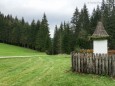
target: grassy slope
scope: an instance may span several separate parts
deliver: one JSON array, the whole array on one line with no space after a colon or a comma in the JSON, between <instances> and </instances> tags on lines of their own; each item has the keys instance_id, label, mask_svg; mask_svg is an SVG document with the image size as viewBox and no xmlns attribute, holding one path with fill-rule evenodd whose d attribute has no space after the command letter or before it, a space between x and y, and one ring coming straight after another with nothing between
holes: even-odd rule
<instances>
[{"instance_id":1,"label":"grassy slope","mask_svg":"<svg viewBox=\"0 0 115 86\"><path fill-rule=\"evenodd\" d=\"M4 44L0 43L0 56L16 56L29 55L38 55L36 54L41 55L45 53L39 53L36 51L29 49L15 46L11 45Z\"/></svg>"},{"instance_id":2,"label":"grassy slope","mask_svg":"<svg viewBox=\"0 0 115 86\"><path fill-rule=\"evenodd\" d=\"M71 65L70 63L70 59L68 55L63 55L51 56L45 55L47 56L40 56L25 58L1 58L0 61L0 86L115 86L115 81L112 79L108 77L93 75L84 74L80 74L72 73L70 70ZM32 56L34 51L28 50L24 50L20 48L21 53L22 52L21 54L29 53L29 56L31 52ZM6 50L10 49L11 51L14 49L10 48L7 47L9 46L7 45L5 45L8 49ZM15 46L15 51L18 51L19 48L16 47ZM17 54L19 53L15 52L14 55L19 55ZM3 53L0 52L0 56L2 54L3 56ZM5 44L1 44L0 46L1 46ZM17 48L17 50L16 49Z\"/></svg>"}]
</instances>

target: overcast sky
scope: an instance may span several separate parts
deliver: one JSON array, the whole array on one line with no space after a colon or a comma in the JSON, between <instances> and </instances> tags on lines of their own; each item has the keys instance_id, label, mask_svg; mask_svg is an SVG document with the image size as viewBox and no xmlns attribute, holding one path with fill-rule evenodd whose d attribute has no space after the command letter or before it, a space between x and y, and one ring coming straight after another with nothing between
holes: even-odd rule
<instances>
[{"instance_id":1,"label":"overcast sky","mask_svg":"<svg viewBox=\"0 0 115 86\"><path fill-rule=\"evenodd\" d=\"M26 22L27 20L30 23L33 19L37 20L39 19L40 21L44 13L46 14L48 21L50 29L50 31L53 37L53 33L55 26L55 25L59 25L60 23L64 21L68 22L70 21L72 16L74 12L76 7L78 7L79 10L83 7L84 3L87 4L87 7L89 11L89 13L90 15L94 7L96 7L96 6L101 4L101 0L0 0L0 10L3 14L7 15L8 14L12 14L14 18L16 15L20 20L23 16Z\"/></svg>"}]
</instances>

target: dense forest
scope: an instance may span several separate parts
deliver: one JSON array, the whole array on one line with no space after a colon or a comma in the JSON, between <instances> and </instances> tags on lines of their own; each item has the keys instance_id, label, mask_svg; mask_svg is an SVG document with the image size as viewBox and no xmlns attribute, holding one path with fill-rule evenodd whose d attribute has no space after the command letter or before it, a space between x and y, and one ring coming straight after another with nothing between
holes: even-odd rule
<instances>
[{"instance_id":1,"label":"dense forest","mask_svg":"<svg viewBox=\"0 0 115 86\"><path fill-rule=\"evenodd\" d=\"M52 39L50 36L48 21L46 16L44 13L42 20L40 21L39 19L36 23L35 20L33 20L30 25L27 21L26 23L23 17L20 21L16 16L15 18L10 15L5 15L1 13L0 14L0 42L2 43L6 43L10 44L24 47L47 53L48 54L54 54L65 53L69 54L71 51L81 49L92 49L92 41L90 38L90 37L93 33L96 27L98 21L102 21L106 30L110 36L108 40L109 40L109 49L115 49L115 6L113 3L114 0L109 0L105 1L103 0L101 6L97 6L97 8L93 10L92 14L90 16L86 5L84 5L82 9L79 12L78 8L76 8L74 14L73 12L73 17L72 17L70 22L65 22L61 23L59 27L56 25L55 27L54 36Z\"/></svg>"},{"instance_id":2,"label":"dense forest","mask_svg":"<svg viewBox=\"0 0 115 86\"><path fill-rule=\"evenodd\" d=\"M48 22L45 13L43 16L42 21L40 21L38 20L36 24L34 19L31 23L32 24L28 24L27 21L26 23L23 17L20 21L17 17L14 18L10 15L4 16L1 12L0 15L0 42L4 43L13 44L11 45L16 45L29 48L43 52L45 52L45 51L50 49L51 47L51 40L49 32Z\"/></svg>"}]
</instances>

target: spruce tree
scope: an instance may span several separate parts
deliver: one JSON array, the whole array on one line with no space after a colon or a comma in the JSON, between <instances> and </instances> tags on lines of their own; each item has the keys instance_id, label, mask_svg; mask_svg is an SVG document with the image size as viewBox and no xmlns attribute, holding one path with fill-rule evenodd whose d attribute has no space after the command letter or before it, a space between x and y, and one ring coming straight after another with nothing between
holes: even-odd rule
<instances>
[{"instance_id":1,"label":"spruce tree","mask_svg":"<svg viewBox=\"0 0 115 86\"><path fill-rule=\"evenodd\" d=\"M58 42L58 46L59 48L58 53L63 53L62 47L62 43L63 31L64 27L63 29L63 23L61 23L59 29L58 36L59 34Z\"/></svg>"},{"instance_id":2,"label":"spruce tree","mask_svg":"<svg viewBox=\"0 0 115 86\"><path fill-rule=\"evenodd\" d=\"M41 51L45 51L49 49L51 41L49 31L48 23L45 13L43 16L39 30L39 32L37 34L36 44L37 48Z\"/></svg>"},{"instance_id":3,"label":"spruce tree","mask_svg":"<svg viewBox=\"0 0 115 86\"><path fill-rule=\"evenodd\" d=\"M71 50L70 49L70 44L71 40L70 37L71 33L70 32L70 28L69 24L64 23L64 28L62 40L62 49L63 53L65 53L69 54Z\"/></svg>"},{"instance_id":4,"label":"spruce tree","mask_svg":"<svg viewBox=\"0 0 115 86\"><path fill-rule=\"evenodd\" d=\"M73 30L75 31L75 37L78 37L79 29L79 18L80 12L79 14L78 8L76 8L71 21Z\"/></svg>"},{"instance_id":5,"label":"spruce tree","mask_svg":"<svg viewBox=\"0 0 115 86\"><path fill-rule=\"evenodd\" d=\"M86 5L84 5L84 6L80 13L79 22L80 28L79 26L80 30L78 36L79 38L77 40L77 47L84 48L86 49L91 47L88 45L88 37L90 34L89 30L90 32L90 27L89 16L88 11Z\"/></svg>"},{"instance_id":6,"label":"spruce tree","mask_svg":"<svg viewBox=\"0 0 115 86\"><path fill-rule=\"evenodd\" d=\"M53 40L53 54L58 54L58 43L57 45L58 41L58 33L57 35L58 31L57 25L56 24L55 28Z\"/></svg>"}]
</instances>

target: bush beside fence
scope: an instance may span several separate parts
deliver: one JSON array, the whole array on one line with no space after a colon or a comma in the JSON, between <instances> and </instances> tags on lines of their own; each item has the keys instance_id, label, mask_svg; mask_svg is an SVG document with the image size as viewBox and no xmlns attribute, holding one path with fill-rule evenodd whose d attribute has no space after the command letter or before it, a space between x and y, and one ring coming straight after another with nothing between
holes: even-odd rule
<instances>
[{"instance_id":1,"label":"bush beside fence","mask_svg":"<svg viewBox=\"0 0 115 86\"><path fill-rule=\"evenodd\" d=\"M82 73L97 74L104 75L108 75L114 77L115 77L115 55L100 54L95 54L97 55L91 54L76 53L72 53L71 55L72 69L73 71Z\"/></svg>"}]
</instances>

